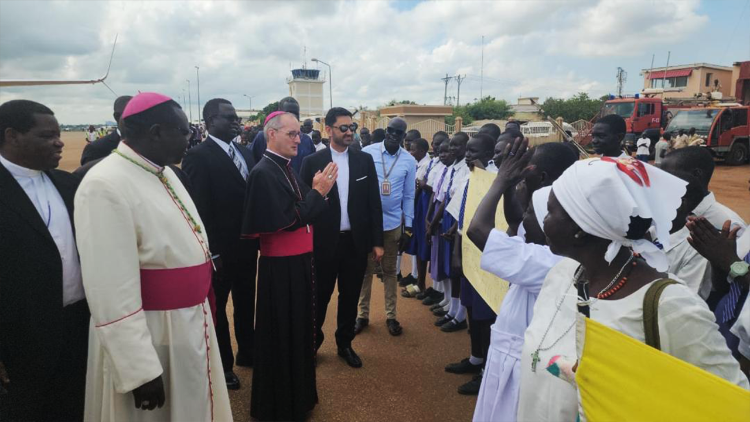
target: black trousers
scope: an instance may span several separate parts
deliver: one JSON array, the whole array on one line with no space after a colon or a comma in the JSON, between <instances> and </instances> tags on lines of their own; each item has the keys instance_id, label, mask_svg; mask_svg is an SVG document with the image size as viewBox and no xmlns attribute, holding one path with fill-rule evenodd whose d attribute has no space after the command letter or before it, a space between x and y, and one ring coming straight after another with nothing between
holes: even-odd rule
<instances>
[{"instance_id":1,"label":"black trousers","mask_svg":"<svg viewBox=\"0 0 750 422\"><path fill-rule=\"evenodd\" d=\"M11 382L5 395L0 395L0 421L83 421L86 378L89 324L90 316L86 300L81 300L63 308L61 325L63 341L59 345L57 363L44 379L31 379L27 377L13 375L13 368L9 368Z\"/></svg>"},{"instance_id":2,"label":"black trousers","mask_svg":"<svg viewBox=\"0 0 750 422\"><path fill-rule=\"evenodd\" d=\"M491 327L494 322L494 319L474 319L471 307L467 307L467 312L470 330L471 355L476 356L474 357L485 359L485 363L487 358L491 337Z\"/></svg>"},{"instance_id":3,"label":"black trousers","mask_svg":"<svg viewBox=\"0 0 750 422\"><path fill-rule=\"evenodd\" d=\"M337 345L341 348L350 347L354 336L354 327L357 315L359 298L366 269L368 257L367 253L358 253L354 244L351 232L341 232L335 254L327 258L316 258L314 263L316 278L316 319L315 324L317 333L316 340L316 351L325 340L322 328L325 321L328 306L338 278L338 294L337 327L335 335Z\"/></svg>"},{"instance_id":4,"label":"black trousers","mask_svg":"<svg viewBox=\"0 0 750 422\"><path fill-rule=\"evenodd\" d=\"M257 248L243 248L243 254L222 255L222 267L213 273L212 283L216 300L216 325L215 329L224 371L231 371L234 365L234 357L226 308L230 292L231 292L234 310L234 330L238 348L238 353L246 356L252 361L254 345L255 295L256 290Z\"/></svg>"}]
</instances>

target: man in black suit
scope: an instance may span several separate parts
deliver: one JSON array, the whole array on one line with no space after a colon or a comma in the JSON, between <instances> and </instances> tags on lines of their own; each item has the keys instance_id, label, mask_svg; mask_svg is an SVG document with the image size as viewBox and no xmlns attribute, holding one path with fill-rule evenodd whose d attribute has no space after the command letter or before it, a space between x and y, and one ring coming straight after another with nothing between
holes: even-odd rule
<instances>
[{"instance_id":1,"label":"man in black suit","mask_svg":"<svg viewBox=\"0 0 750 422\"><path fill-rule=\"evenodd\" d=\"M253 366L255 290L258 245L256 240L240 239L247 176L255 163L250 150L232 140L240 134L240 120L233 106L228 100L218 98L207 101L202 113L209 135L205 141L190 149L183 160L182 168L189 176L191 183L191 194L206 229L216 268L212 283L216 298L216 331L228 389L240 389L240 380L232 370L235 363L231 342L226 307L230 291L233 299L235 336L238 346L236 364L240 366Z\"/></svg>"},{"instance_id":2,"label":"man in black suit","mask_svg":"<svg viewBox=\"0 0 750 422\"><path fill-rule=\"evenodd\" d=\"M118 127L113 132L88 144L84 149L81 156L81 167L91 161L99 160L109 155L112 150L116 149L121 139L120 131ZM115 122L119 124L120 118L127 104L133 96L119 96L114 103L114 111L113 115Z\"/></svg>"},{"instance_id":3,"label":"man in black suit","mask_svg":"<svg viewBox=\"0 0 750 422\"><path fill-rule=\"evenodd\" d=\"M353 142L354 127L350 111L337 107L329 110L325 118L326 131L330 140L330 147L308 156L303 162L301 174L302 180L310 186L316 173L323 170L329 163L335 162L339 170L335 187L328 195L329 207L314 223L314 252L316 276L316 350L322 344L324 337L322 330L326 315L327 307L338 278L338 306L336 340L339 355L352 367L358 368L362 366L362 362L351 346L358 307L358 302L369 253L373 253L377 262L383 257L383 216L377 175L371 155L348 148Z\"/></svg>"},{"instance_id":4,"label":"man in black suit","mask_svg":"<svg viewBox=\"0 0 750 422\"><path fill-rule=\"evenodd\" d=\"M88 337L89 311L85 298L73 227L73 202L79 179L67 172L55 170L60 160L63 146L59 125L52 111L42 104L25 100L13 100L0 105L0 256L2 260L0 267L0 420L58 420L67 421L83 419Z\"/></svg>"}]
</instances>

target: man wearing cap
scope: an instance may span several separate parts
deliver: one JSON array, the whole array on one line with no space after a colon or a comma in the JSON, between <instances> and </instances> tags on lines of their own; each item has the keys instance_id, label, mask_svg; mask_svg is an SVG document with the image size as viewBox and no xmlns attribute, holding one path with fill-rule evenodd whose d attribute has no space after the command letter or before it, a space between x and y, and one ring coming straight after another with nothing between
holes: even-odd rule
<instances>
[{"instance_id":1,"label":"man wearing cap","mask_svg":"<svg viewBox=\"0 0 750 422\"><path fill-rule=\"evenodd\" d=\"M107 156L117 147L121 139L121 133L119 127L116 127L114 131L109 134L94 141L86 145L81 156L81 164L82 166L91 161L98 160ZM123 111L132 97L133 96L120 96L115 100L113 117L115 122L119 125L119 121Z\"/></svg>"},{"instance_id":2,"label":"man wearing cap","mask_svg":"<svg viewBox=\"0 0 750 422\"><path fill-rule=\"evenodd\" d=\"M190 132L185 114L176 102L160 93L141 93L132 99L123 112L121 124L124 139L113 153L89 171L75 197L75 219L84 286L91 311L85 417L89 421L129 421L158 420L223 421L232 419L222 366L208 299L212 265L207 235L195 205L180 181L168 165L179 163L184 156Z\"/></svg>"},{"instance_id":3,"label":"man wearing cap","mask_svg":"<svg viewBox=\"0 0 750 422\"><path fill-rule=\"evenodd\" d=\"M251 416L259 420L304 420L318 401L314 365L315 341L315 278L312 266L313 236L311 224L328 208L327 197L336 180L338 166L331 161L322 171L316 171L309 188L291 167L291 159L296 155L300 141L299 122L294 114L283 112L272 112L263 124L268 147L248 177L242 237L259 239L260 249L258 273L253 381L251 404Z\"/></svg>"}]
</instances>

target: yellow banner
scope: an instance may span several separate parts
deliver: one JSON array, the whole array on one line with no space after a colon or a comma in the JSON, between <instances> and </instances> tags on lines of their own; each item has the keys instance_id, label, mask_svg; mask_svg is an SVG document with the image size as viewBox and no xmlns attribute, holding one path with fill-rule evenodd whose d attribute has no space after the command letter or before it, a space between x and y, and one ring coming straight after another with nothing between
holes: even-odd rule
<instances>
[{"instance_id":1,"label":"yellow banner","mask_svg":"<svg viewBox=\"0 0 750 422\"><path fill-rule=\"evenodd\" d=\"M488 305L497 313L504 297L508 290L510 284L500 278L480 268L481 252L465 235L462 242L462 265L464 274ZM495 174L475 168L471 174L464 215L464 234L472 220L479 204L490 188L495 178ZM495 222L496 228L504 231L509 227L504 217L502 201L498 206Z\"/></svg>"},{"instance_id":2,"label":"yellow banner","mask_svg":"<svg viewBox=\"0 0 750 422\"><path fill-rule=\"evenodd\" d=\"M711 421L734 422L750 422L750 392L700 368L671 356L585 317L585 330L579 330L579 351L583 342L581 356L576 374L584 414L587 422L619 421L662 422Z\"/></svg>"}]
</instances>

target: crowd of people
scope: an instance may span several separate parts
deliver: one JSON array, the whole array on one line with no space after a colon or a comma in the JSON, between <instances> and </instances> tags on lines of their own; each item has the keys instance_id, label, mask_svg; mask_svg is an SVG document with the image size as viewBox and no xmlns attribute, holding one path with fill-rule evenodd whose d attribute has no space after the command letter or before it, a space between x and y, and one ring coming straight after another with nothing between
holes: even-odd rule
<instances>
[{"instance_id":1,"label":"crowd of people","mask_svg":"<svg viewBox=\"0 0 750 422\"><path fill-rule=\"evenodd\" d=\"M746 301L750 279L750 232L739 215L717 201L709 186L714 169L712 153L699 146L670 145L653 166L624 152L625 121L617 115L602 116L592 128L593 158L582 158L580 146L567 142L530 146L514 120L502 127L489 123L474 134L436 132L429 143L402 118L392 118L385 129L359 128L347 108L331 107L322 122L323 134L308 119L301 122L298 102L287 96L260 126L244 130L232 102L219 98L208 100L202 111L205 139L173 99L153 92L117 98L113 106L118 129L84 147L80 167L71 174L57 169L64 146L53 110L27 99L0 104L0 255L0 420L232 421L228 390L242 388L234 366L253 367L251 414L257 420L305 420L318 402L316 356L326 337L323 327L333 292L337 290L335 344L343 363L357 369L365 364L355 350L356 339L370 324L373 278L382 279L387 330L391 336L435 328L404 324L398 318L398 297L421 301L435 316L435 326L447 333L469 329L470 347L460 362L446 362L445 371L476 376L456 389L459 394L478 395L473 421L557 421L583 419L576 384L560 382L548 370L559 356L577 357L574 326L578 313L741 387L750 390L750 306ZM500 305L487 303L463 270L462 243L471 241L481 252L481 269L511 284ZM471 220L465 214L473 172L495 173ZM509 229L497 230L495 218L500 205ZM402 258L411 262L411 273L401 276ZM233 319L237 351L232 346L229 318ZM646 300L659 312L647 318ZM226 313L230 293L234 314Z\"/></svg>"}]
</instances>

